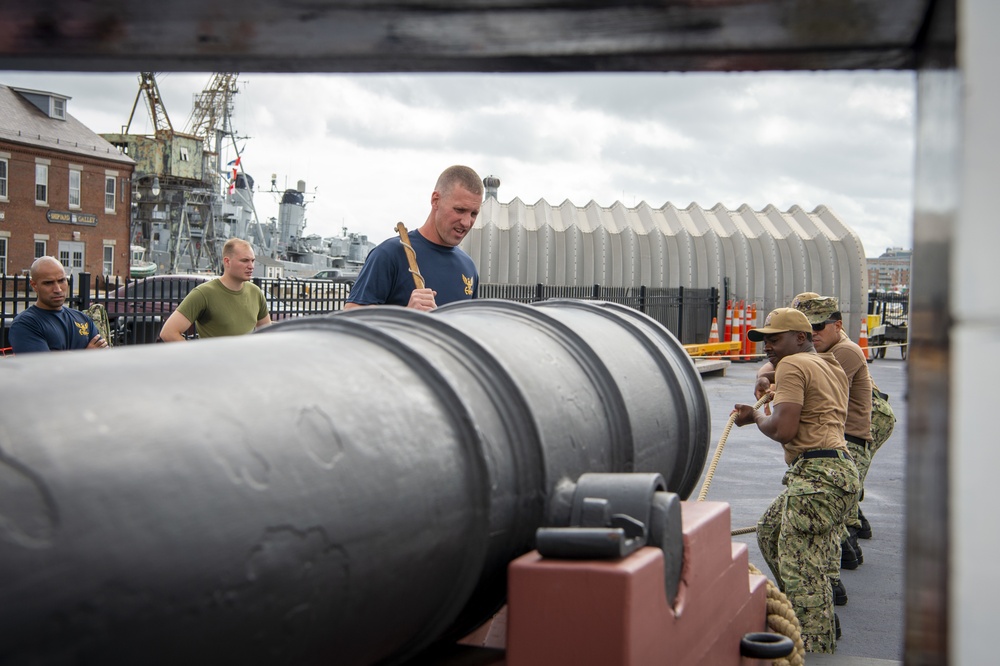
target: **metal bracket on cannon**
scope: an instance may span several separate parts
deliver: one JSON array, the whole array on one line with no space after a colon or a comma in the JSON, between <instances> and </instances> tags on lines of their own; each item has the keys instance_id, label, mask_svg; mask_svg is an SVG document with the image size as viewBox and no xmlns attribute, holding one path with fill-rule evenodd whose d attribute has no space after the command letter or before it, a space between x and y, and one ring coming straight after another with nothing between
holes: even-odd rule
<instances>
[{"instance_id":1,"label":"metal bracket on cannon","mask_svg":"<svg viewBox=\"0 0 1000 666\"><path fill-rule=\"evenodd\" d=\"M553 499L553 514L559 523L567 523L566 527L541 527L536 532L536 548L542 557L556 559L614 559L626 557L646 545L660 548L664 555L665 590L668 603L672 605L678 590L683 559L683 542L680 499L676 494L668 492L662 475L647 473L590 473L580 476L576 484L565 482L558 488Z\"/></svg>"}]
</instances>

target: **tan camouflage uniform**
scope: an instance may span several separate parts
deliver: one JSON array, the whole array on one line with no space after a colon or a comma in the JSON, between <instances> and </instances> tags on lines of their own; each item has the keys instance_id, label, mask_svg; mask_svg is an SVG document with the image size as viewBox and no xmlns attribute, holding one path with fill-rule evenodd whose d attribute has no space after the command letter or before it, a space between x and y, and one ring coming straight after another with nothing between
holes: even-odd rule
<instances>
[{"instance_id":1,"label":"tan camouflage uniform","mask_svg":"<svg viewBox=\"0 0 1000 666\"><path fill-rule=\"evenodd\" d=\"M879 394L877 397L873 394L871 438L871 456L873 457L884 443L892 434L896 420L894 413L888 401L873 382L873 391Z\"/></svg>"},{"instance_id":2,"label":"tan camouflage uniform","mask_svg":"<svg viewBox=\"0 0 1000 666\"><path fill-rule=\"evenodd\" d=\"M806 651L834 653L836 644L833 610L833 593L829 583L830 563L839 561L841 527L859 489L857 471L853 463L845 458L831 458L797 459L789 468L781 482L787 487L774 501L761 517L757 526L758 545L780 588L789 595L789 600L802 626L801 632Z\"/></svg>"},{"instance_id":3,"label":"tan camouflage uniform","mask_svg":"<svg viewBox=\"0 0 1000 666\"><path fill-rule=\"evenodd\" d=\"M807 651L834 653L836 648L836 629L831 574L838 572L841 527L859 488L857 470L847 450L843 435L848 405L848 378L833 354L813 353L811 346L783 355L775 367L773 405L791 403L800 405L799 428L791 440L781 442L787 469L782 481L785 488L762 515L757 526L758 545L780 589L785 592L801 625L802 640ZM812 335L812 325L803 313L794 308L778 308L767 315L763 327L747 332L752 341L764 340L768 335L785 332L804 332ZM747 424L744 405L737 405L743 425ZM755 411L753 421L764 431Z\"/></svg>"},{"instance_id":4,"label":"tan camouflage uniform","mask_svg":"<svg viewBox=\"0 0 1000 666\"><path fill-rule=\"evenodd\" d=\"M842 538L847 538L847 527L860 528L861 524L858 513L859 509L858 502L863 495L864 482L871 464L875 449L872 445L870 434L868 444L860 444L846 439L846 444L857 468L860 484L858 495L848 513L842 533ZM799 296L792 307L805 314L810 323L820 323L827 320L830 316L839 311L839 300L834 297L824 297L810 293ZM865 375L869 374L866 368Z\"/></svg>"}]
</instances>

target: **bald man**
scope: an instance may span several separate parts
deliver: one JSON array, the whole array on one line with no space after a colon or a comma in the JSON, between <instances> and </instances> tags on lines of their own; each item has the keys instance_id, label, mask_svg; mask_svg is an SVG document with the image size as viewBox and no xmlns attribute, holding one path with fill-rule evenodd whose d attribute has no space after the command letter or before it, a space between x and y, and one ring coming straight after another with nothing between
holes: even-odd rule
<instances>
[{"instance_id":1,"label":"bald man","mask_svg":"<svg viewBox=\"0 0 1000 666\"><path fill-rule=\"evenodd\" d=\"M65 301L70 292L64 266L56 258L47 256L36 259L31 266L29 274L30 283L37 296L36 302L14 318L9 333L9 338L13 352L19 354L38 352L86 349L106 349L109 345L98 332L92 319L82 312L65 306Z\"/></svg>"}]
</instances>

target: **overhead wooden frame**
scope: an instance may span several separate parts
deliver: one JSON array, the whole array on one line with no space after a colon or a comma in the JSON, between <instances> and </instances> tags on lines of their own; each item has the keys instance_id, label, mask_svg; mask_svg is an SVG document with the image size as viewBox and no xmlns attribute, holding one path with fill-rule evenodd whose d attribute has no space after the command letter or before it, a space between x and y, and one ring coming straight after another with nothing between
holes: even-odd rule
<instances>
[{"instance_id":1,"label":"overhead wooden frame","mask_svg":"<svg viewBox=\"0 0 1000 666\"><path fill-rule=\"evenodd\" d=\"M926 26L937 5L954 5L954 0L662 0L604 2L577 0L250 0L237 3L214 0L173 0L165 2L130 2L123 0L41 0L0 0L0 69L72 71L225 71L328 72L505 71L725 71L865 69L914 69L928 38Z\"/></svg>"}]
</instances>

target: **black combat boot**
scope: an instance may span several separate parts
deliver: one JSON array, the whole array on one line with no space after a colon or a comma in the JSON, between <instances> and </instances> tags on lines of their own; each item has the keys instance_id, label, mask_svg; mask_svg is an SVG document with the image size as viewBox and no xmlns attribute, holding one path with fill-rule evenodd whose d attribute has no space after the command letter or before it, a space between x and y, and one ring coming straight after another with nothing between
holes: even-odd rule
<instances>
[{"instance_id":1,"label":"black combat boot","mask_svg":"<svg viewBox=\"0 0 1000 666\"><path fill-rule=\"evenodd\" d=\"M861 511L859 506L858 513L858 517L861 523L861 527L857 530L857 537L861 539L872 539L872 530L870 524Z\"/></svg>"},{"instance_id":2,"label":"black combat boot","mask_svg":"<svg viewBox=\"0 0 1000 666\"><path fill-rule=\"evenodd\" d=\"M858 543L857 528L852 527L848 528L849 533L848 541L855 552L857 558L857 562L859 566L864 563L864 559L862 550Z\"/></svg>"},{"instance_id":3,"label":"black combat boot","mask_svg":"<svg viewBox=\"0 0 1000 666\"><path fill-rule=\"evenodd\" d=\"M841 627L838 615L834 612L835 626L835 638L840 641L842 634Z\"/></svg>"},{"instance_id":4,"label":"black combat boot","mask_svg":"<svg viewBox=\"0 0 1000 666\"><path fill-rule=\"evenodd\" d=\"M834 602L836 606L843 606L847 604L848 600L846 589L840 578L836 579L832 579L831 582L834 598Z\"/></svg>"},{"instance_id":5,"label":"black combat boot","mask_svg":"<svg viewBox=\"0 0 1000 666\"><path fill-rule=\"evenodd\" d=\"M842 551L841 564L841 568L851 570L857 569L860 563L859 563L857 555L849 539L845 539L841 544Z\"/></svg>"}]
</instances>

